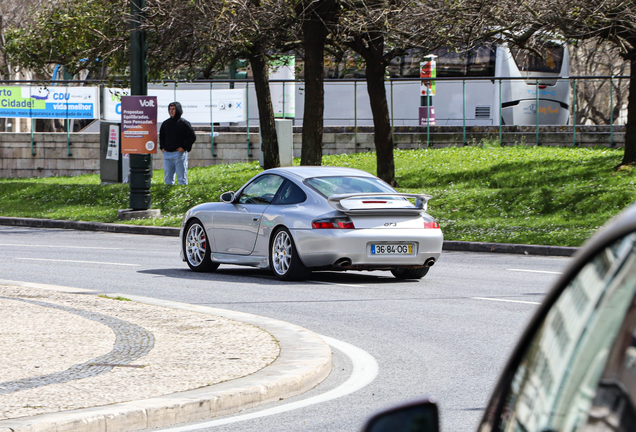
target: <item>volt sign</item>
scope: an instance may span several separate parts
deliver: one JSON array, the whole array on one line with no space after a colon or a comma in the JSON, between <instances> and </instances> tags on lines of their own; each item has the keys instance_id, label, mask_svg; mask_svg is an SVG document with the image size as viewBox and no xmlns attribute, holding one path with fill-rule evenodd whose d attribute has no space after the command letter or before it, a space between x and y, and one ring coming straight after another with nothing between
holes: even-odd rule
<instances>
[{"instance_id":1,"label":"volt sign","mask_svg":"<svg viewBox=\"0 0 636 432\"><path fill-rule=\"evenodd\" d=\"M156 96L122 96L121 100L122 140L121 138L122 153L137 154L157 154L157 100Z\"/></svg>"}]
</instances>

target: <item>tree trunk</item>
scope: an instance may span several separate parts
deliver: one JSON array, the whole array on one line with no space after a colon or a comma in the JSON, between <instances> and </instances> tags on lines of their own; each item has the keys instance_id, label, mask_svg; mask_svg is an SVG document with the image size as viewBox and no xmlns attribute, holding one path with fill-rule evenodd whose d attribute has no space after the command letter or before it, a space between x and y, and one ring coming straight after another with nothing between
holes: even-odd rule
<instances>
[{"instance_id":1,"label":"tree trunk","mask_svg":"<svg viewBox=\"0 0 636 432\"><path fill-rule=\"evenodd\" d=\"M305 94L304 110L302 134L301 165L321 165L324 113L324 48L327 31L323 22L312 14L303 21L303 46L305 54L304 76Z\"/></svg>"},{"instance_id":2,"label":"tree trunk","mask_svg":"<svg viewBox=\"0 0 636 432\"><path fill-rule=\"evenodd\" d=\"M621 165L636 165L636 57L630 58L630 79L627 115L627 119L625 137L625 147L624 156Z\"/></svg>"},{"instance_id":3,"label":"tree trunk","mask_svg":"<svg viewBox=\"0 0 636 432\"><path fill-rule=\"evenodd\" d=\"M384 45L382 36L378 36L369 46L365 53L366 73L367 89L369 96L375 130L374 139L376 151L377 163L377 176L386 182L393 186L398 186L395 177L395 171L391 125L384 80L386 69L386 64L383 57Z\"/></svg>"},{"instance_id":4,"label":"tree trunk","mask_svg":"<svg viewBox=\"0 0 636 432\"><path fill-rule=\"evenodd\" d=\"M268 62L265 56L261 51L250 55L249 59L254 78L259 114L261 145L261 150L263 154L264 168L268 169L280 166L279 148L277 138L273 108L269 84L269 77Z\"/></svg>"}]
</instances>

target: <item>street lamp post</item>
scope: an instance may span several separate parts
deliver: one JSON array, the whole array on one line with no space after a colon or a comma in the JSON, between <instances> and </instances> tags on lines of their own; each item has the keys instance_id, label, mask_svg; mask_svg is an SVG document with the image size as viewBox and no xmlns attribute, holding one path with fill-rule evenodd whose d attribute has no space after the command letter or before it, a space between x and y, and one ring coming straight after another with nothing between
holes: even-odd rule
<instances>
[{"instance_id":1,"label":"street lamp post","mask_svg":"<svg viewBox=\"0 0 636 432\"><path fill-rule=\"evenodd\" d=\"M130 23L131 35L131 61L130 65L131 77L131 96L137 96L147 95L147 65L146 56L147 52L145 32L141 27L144 17L145 0L131 0L131 19ZM152 156L148 154L130 154L130 209L135 210L149 210L151 203L151 196L150 192L152 173Z\"/></svg>"}]
</instances>

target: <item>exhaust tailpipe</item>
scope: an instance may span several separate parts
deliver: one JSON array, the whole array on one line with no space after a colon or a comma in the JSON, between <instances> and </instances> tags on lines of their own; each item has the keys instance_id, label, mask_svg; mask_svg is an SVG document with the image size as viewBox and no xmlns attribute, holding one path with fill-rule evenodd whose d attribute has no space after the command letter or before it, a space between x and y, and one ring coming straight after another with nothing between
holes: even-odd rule
<instances>
[{"instance_id":1,"label":"exhaust tailpipe","mask_svg":"<svg viewBox=\"0 0 636 432\"><path fill-rule=\"evenodd\" d=\"M342 258L338 260L333 264L337 267L347 267L352 265L352 263L351 259L347 258Z\"/></svg>"},{"instance_id":2,"label":"exhaust tailpipe","mask_svg":"<svg viewBox=\"0 0 636 432\"><path fill-rule=\"evenodd\" d=\"M425 266L430 267L431 267L435 264L435 260L434 258L430 258L425 261Z\"/></svg>"}]
</instances>

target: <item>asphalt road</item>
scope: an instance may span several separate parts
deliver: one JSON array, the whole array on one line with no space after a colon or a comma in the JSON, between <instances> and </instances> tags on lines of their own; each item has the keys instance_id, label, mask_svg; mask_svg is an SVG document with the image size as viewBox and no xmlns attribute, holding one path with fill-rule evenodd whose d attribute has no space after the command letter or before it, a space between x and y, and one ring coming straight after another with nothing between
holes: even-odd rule
<instances>
[{"instance_id":1,"label":"asphalt road","mask_svg":"<svg viewBox=\"0 0 636 432\"><path fill-rule=\"evenodd\" d=\"M239 423L207 428L216 431L357 431L367 417L379 409L427 395L435 397L440 405L443 432L474 431L500 371L525 325L557 276L569 262L569 258L499 254L445 252L422 281L396 281L389 272L345 273L317 272L309 282L282 283L263 270L222 265L214 274L194 274L179 258L178 238L48 229L0 227L0 279L60 285L97 290L106 293L125 293L246 312L287 321L360 348L376 358L380 372L371 384L348 396L281 414L241 422L241 414L234 417ZM327 381L301 399L338 387L350 374L353 366L346 356L334 349L334 371Z\"/></svg>"}]
</instances>

